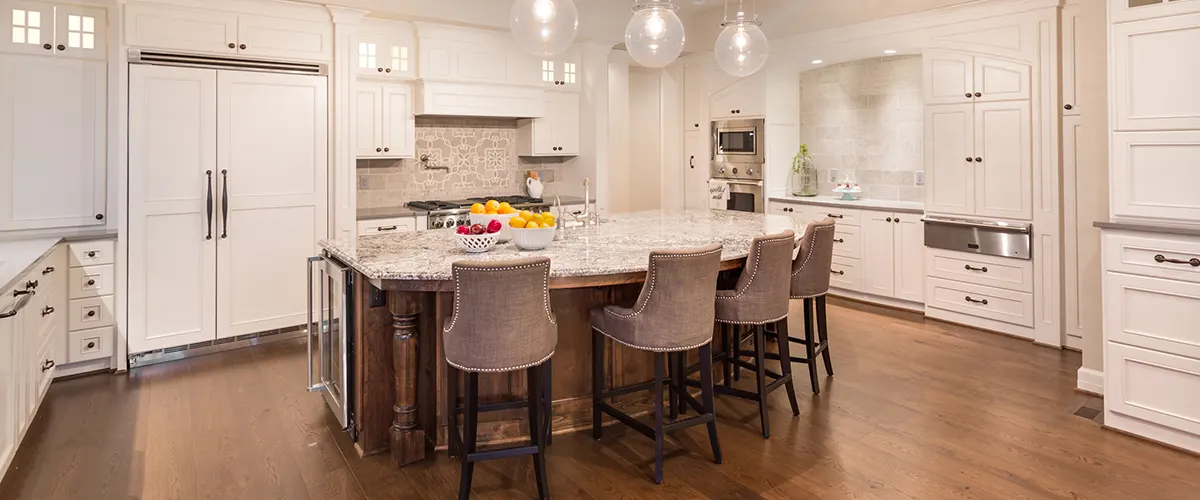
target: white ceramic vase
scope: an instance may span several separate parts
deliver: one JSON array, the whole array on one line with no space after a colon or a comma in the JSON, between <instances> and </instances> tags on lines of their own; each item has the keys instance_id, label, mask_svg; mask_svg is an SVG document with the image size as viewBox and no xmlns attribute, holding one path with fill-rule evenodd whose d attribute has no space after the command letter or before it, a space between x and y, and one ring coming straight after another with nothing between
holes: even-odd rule
<instances>
[{"instance_id":1,"label":"white ceramic vase","mask_svg":"<svg viewBox=\"0 0 1200 500\"><path fill-rule=\"evenodd\" d=\"M527 189L530 197L537 198L541 198L543 191L544 187L540 180L530 177L526 179Z\"/></svg>"}]
</instances>

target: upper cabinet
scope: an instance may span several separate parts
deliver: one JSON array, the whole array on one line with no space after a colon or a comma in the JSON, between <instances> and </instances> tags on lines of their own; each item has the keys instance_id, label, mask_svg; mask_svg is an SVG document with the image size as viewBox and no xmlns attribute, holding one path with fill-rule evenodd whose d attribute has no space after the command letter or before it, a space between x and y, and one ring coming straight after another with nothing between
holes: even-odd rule
<instances>
[{"instance_id":1,"label":"upper cabinet","mask_svg":"<svg viewBox=\"0 0 1200 500\"><path fill-rule=\"evenodd\" d=\"M1124 22L1200 12L1200 0L1110 0L1109 13L1110 21L1115 24Z\"/></svg>"},{"instance_id":2,"label":"upper cabinet","mask_svg":"<svg viewBox=\"0 0 1200 500\"><path fill-rule=\"evenodd\" d=\"M497 32L417 22L413 22L419 40L418 55L420 62L417 68L416 78L426 80L499 85L556 86L552 82L565 80L565 75L562 70L562 61L555 59L552 70L548 64L543 72L543 59L530 56L519 51L508 33Z\"/></svg>"},{"instance_id":3,"label":"upper cabinet","mask_svg":"<svg viewBox=\"0 0 1200 500\"><path fill-rule=\"evenodd\" d=\"M382 78L403 79L412 78L415 74L416 63L415 58L415 40L411 26L407 23L372 20L366 20L359 32L355 49L357 54L356 67L359 75Z\"/></svg>"},{"instance_id":4,"label":"upper cabinet","mask_svg":"<svg viewBox=\"0 0 1200 500\"><path fill-rule=\"evenodd\" d=\"M1026 64L950 51L928 50L923 57L925 81L925 104L946 104L970 102L984 102L1023 99L1029 99L1031 95L1030 67Z\"/></svg>"},{"instance_id":5,"label":"upper cabinet","mask_svg":"<svg viewBox=\"0 0 1200 500\"><path fill-rule=\"evenodd\" d=\"M691 131L708 130L708 105L708 81L707 74L709 68L702 66L693 66L685 68L684 77L684 112L685 116L684 125L685 131Z\"/></svg>"},{"instance_id":6,"label":"upper cabinet","mask_svg":"<svg viewBox=\"0 0 1200 500\"><path fill-rule=\"evenodd\" d=\"M1030 102L1024 100L989 103L926 106L925 115L925 137L926 209L928 213L983 216L1027 220L1032 217L1032 139Z\"/></svg>"},{"instance_id":7,"label":"upper cabinet","mask_svg":"<svg viewBox=\"0 0 1200 500\"><path fill-rule=\"evenodd\" d=\"M160 5L129 3L126 7L125 37L128 45L138 47L272 59L326 61L332 58L332 25L328 22L319 20L314 16L310 19L283 18Z\"/></svg>"},{"instance_id":8,"label":"upper cabinet","mask_svg":"<svg viewBox=\"0 0 1200 500\"><path fill-rule=\"evenodd\" d=\"M714 90L709 101L709 111L712 119L742 118L760 118L765 116L765 97L764 72L759 72L754 75L736 80L721 88Z\"/></svg>"},{"instance_id":9,"label":"upper cabinet","mask_svg":"<svg viewBox=\"0 0 1200 500\"><path fill-rule=\"evenodd\" d=\"M106 56L106 11L100 8L26 1L11 2L11 7L0 10L0 15L4 16L8 27L4 31L12 35L0 38L0 51L9 52L104 60Z\"/></svg>"},{"instance_id":10,"label":"upper cabinet","mask_svg":"<svg viewBox=\"0 0 1200 500\"><path fill-rule=\"evenodd\" d=\"M1081 94L1079 90L1080 84L1078 73L1079 33L1078 29L1079 21L1079 5L1073 5L1064 8L1062 14L1062 102L1064 115L1080 115L1079 97Z\"/></svg>"},{"instance_id":11,"label":"upper cabinet","mask_svg":"<svg viewBox=\"0 0 1200 500\"><path fill-rule=\"evenodd\" d=\"M563 89L579 89L581 85L579 56L577 51L572 49L559 56L540 60L540 69L537 74L539 83L544 87Z\"/></svg>"},{"instance_id":12,"label":"upper cabinet","mask_svg":"<svg viewBox=\"0 0 1200 500\"><path fill-rule=\"evenodd\" d=\"M518 121L517 140L517 151L519 156L536 157L574 156L579 154L579 125L580 111L579 94L575 92L553 91L544 91L544 101L545 117Z\"/></svg>"},{"instance_id":13,"label":"upper cabinet","mask_svg":"<svg viewBox=\"0 0 1200 500\"><path fill-rule=\"evenodd\" d=\"M356 88L354 101L356 121L354 146L357 158L412 158L415 152L415 121L413 111L413 93L411 83L380 83L368 81L359 81Z\"/></svg>"},{"instance_id":14,"label":"upper cabinet","mask_svg":"<svg viewBox=\"0 0 1200 500\"><path fill-rule=\"evenodd\" d=\"M1195 47L1200 47L1200 13L1196 13L1118 24L1113 26L1111 41L1115 122L1116 131L1183 130L1200 130L1200 61L1200 57L1195 57Z\"/></svg>"}]
</instances>

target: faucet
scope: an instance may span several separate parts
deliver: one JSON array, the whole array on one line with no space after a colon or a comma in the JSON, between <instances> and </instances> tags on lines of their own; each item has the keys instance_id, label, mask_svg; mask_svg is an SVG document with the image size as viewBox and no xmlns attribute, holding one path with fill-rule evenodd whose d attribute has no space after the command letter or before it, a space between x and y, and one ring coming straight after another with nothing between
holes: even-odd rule
<instances>
[{"instance_id":1,"label":"faucet","mask_svg":"<svg viewBox=\"0 0 1200 500\"><path fill-rule=\"evenodd\" d=\"M585 211L577 213L569 212L565 214L576 222L580 222L584 226L599 225L600 221L598 210L593 208L593 203L589 201L591 199L590 188L590 178L585 178L583 182L585 189ZM558 214L559 220L564 220L564 212L560 196L555 194L555 199L554 206ZM560 223L559 230L561 231L565 228Z\"/></svg>"}]
</instances>

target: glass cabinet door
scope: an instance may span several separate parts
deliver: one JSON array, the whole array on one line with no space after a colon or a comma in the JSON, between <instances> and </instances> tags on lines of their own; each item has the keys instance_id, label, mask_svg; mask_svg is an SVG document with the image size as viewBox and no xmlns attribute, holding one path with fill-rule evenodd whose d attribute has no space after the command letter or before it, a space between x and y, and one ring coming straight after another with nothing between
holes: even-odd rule
<instances>
[{"instance_id":1,"label":"glass cabinet door","mask_svg":"<svg viewBox=\"0 0 1200 500\"><path fill-rule=\"evenodd\" d=\"M16 1L6 3L0 11L6 26L5 33L0 38L3 42L0 46L0 51L35 54L52 55L54 47L54 7L50 4L35 2Z\"/></svg>"},{"instance_id":2,"label":"glass cabinet door","mask_svg":"<svg viewBox=\"0 0 1200 500\"><path fill-rule=\"evenodd\" d=\"M106 56L106 46L105 42L106 24L105 10L101 9L76 6L60 6L56 8L55 51L56 55L63 57L73 57L104 60Z\"/></svg>"}]
</instances>

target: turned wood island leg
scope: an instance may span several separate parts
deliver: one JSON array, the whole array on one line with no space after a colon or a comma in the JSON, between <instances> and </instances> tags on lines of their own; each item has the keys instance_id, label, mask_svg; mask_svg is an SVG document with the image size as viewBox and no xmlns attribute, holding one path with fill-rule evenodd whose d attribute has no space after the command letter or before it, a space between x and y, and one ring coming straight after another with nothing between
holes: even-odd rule
<instances>
[{"instance_id":1,"label":"turned wood island leg","mask_svg":"<svg viewBox=\"0 0 1200 500\"><path fill-rule=\"evenodd\" d=\"M425 458L426 442L425 430L421 429L418 423L419 341L419 329L420 301L410 300L402 294L391 293L393 320L393 362L395 385L394 419L390 429L390 449L392 459L396 466L403 466Z\"/></svg>"}]
</instances>

